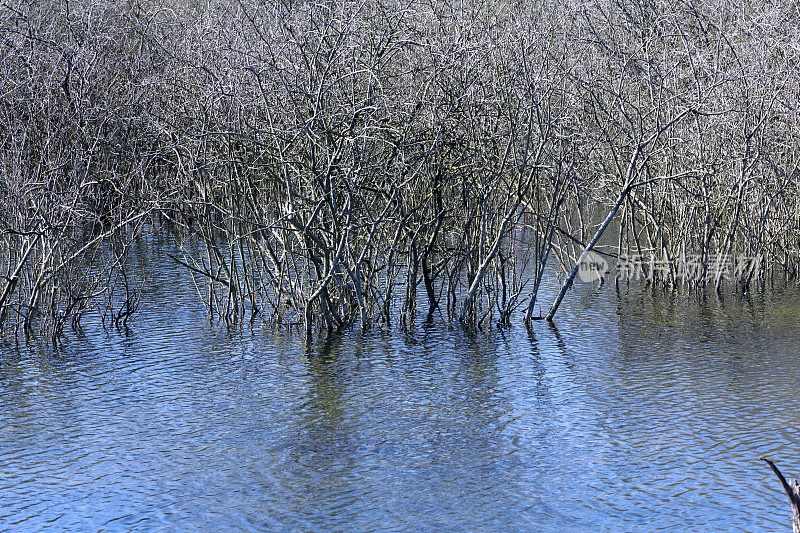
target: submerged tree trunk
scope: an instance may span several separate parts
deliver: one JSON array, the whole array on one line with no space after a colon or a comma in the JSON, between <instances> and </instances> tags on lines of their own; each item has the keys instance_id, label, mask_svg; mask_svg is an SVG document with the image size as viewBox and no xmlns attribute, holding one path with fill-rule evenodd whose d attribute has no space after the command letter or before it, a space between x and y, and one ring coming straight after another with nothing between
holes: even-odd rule
<instances>
[{"instance_id":1,"label":"submerged tree trunk","mask_svg":"<svg viewBox=\"0 0 800 533\"><path fill-rule=\"evenodd\" d=\"M792 511L792 525L793 533L800 533L800 486L795 478L790 484L773 462L768 459L762 457L761 459L768 464L779 479L784 490L789 498Z\"/></svg>"},{"instance_id":2,"label":"submerged tree trunk","mask_svg":"<svg viewBox=\"0 0 800 533\"><path fill-rule=\"evenodd\" d=\"M625 173L624 184L616 200L604 221L598 229L570 272L550 310L545 318L548 322L552 320L567 292L573 284L584 258L594 247L600 239L610 224L622 204L633 189L654 180L637 181L637 163L645 148L658 138L664 132L691 112L691 109L687 109L665 124L661 126L648 138L636 146L631 155Z\"/></svg>"},{"instance_id":3,"label":"submerged tree trunk","mask_svg":"<svg viewBox=\"0 0 800 533\"><path fill-rule=\"evenodd\" d=\"M583 260L592 250L607 229L623 202L633 188L633 178L637 160L643 145L639 145L632 156L626 173L625 184L615 202L604 221L598 229L593 237L586 247L584 251L576 262L562 286L556 299L550 309L545 318L548 322L552 320L567 292L572 286L580 268Z\"/></svg>"}]
</instances>

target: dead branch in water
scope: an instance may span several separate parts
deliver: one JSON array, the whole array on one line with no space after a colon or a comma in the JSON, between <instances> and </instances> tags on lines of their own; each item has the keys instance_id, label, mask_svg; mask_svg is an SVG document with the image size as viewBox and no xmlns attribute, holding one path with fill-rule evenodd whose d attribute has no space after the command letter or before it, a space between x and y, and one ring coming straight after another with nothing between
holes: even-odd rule
<instances>
[{"instance_id":1,"label":"dead branch in water","mask_svg":"<svg viewBox=\"0 0 800 533\"><path fill-rule=\"evenodd\" d=\"M775 464L770 460L762 457L761 460L765 461L771 468L778 478L782 486L790 501L792 512L792 523L793 533L800 533L800 485L796 479L792 480L791 485L787 480Z\"/></svg>"}]
</instances>

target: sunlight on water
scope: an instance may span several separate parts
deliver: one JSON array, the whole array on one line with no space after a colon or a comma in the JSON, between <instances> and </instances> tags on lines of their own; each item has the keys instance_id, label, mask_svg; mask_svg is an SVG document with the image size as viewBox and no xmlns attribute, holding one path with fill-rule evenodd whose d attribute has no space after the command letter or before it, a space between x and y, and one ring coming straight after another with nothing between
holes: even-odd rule
<instances>
[{"instance_id":1,"label":"sunlight on water","mask_svg":"<svg viewBox=\"0 0 800 533\"><path fill-rule=\"evenodd\" d=\"M319 339L307 348L302 339L286 332L248 331L232 334L208 325L195 295L174 279L181 275L155 250L150 263L162 266L151 281L147 304L129 335L88 323L84 337L73 335L61 353L28 347L3 346L0 371L0 529L12 531L67 530L345 530L352 531L439 530L579 531L594 530L786 530L791 512L775 478L758 457L769 456L792 475L800 472L800 455L797 444L800 331L798 291L790 289L748 299L729 297L657 296L640 287L598 290L581 284L572 293L556 330L540 322L529 332L521 328L475 335L446 327L420 328L411 335L375 331Z\"/></svg>"}]
</instances>

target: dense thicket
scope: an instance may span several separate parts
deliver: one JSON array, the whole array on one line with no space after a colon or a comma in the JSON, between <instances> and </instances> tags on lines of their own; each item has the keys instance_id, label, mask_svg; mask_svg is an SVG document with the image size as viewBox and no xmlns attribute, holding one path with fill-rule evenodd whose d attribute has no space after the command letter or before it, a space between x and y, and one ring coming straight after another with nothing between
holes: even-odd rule
<instances>
[{"instance_id":1,"label":"dense thicket","mask_svg":"<svg viewBox=\"0 0 800 533\"><path fill-rule=\"evenodd\" d=\"M175 259L191 272L210 313L228 320L297 321L310 333L316 323L331 328L396 320L408 328L420 314L477 326L492 319L507 325L515 309L531 320L544 267L560 259L568 270L587 245L613 255L658 258L639 265L648 280L668 287L722 284L720 258L751 256L792 276L797 274L800 231L798 196L798 116L800 36L797 7L780 2L609 0L569 2L491 0L437 1L380 0L258 3L250 0L180 3L25 0L0 7L0 255L0 326L7 330L43 328L56 336L94 303L119 324L136 309L137 295L126 274L124 257L132 234L166 220L198 247ZM762 267L736 277L744 291ZM688 258L701 269L690 276L680 267Z\"/></svg>"}]
</instances>

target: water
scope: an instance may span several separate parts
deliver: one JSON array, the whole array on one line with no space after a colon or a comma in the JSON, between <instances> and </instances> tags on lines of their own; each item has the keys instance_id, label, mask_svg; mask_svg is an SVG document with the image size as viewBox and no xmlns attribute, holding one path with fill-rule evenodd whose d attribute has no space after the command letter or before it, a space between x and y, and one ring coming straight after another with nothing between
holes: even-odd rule
<instances>
[{"instance_id":1,"label":"water","mask_svg":"<svg viewBox=\"0 0 800 533\"><path fill-rule=\"evenodd\" d=\"M0 351L0 531L142 531L417 531L444 530L527 531L788 530L789 503L761 456L772 457L787 474L800 475L797 427L800 417L800 292L792 288L743 298L654 295L641 285L615 290L581 285L570 293L556 330L545 324L475 335L446 327L420 328L412 334L374 331L320 339L310 346L289 332L245 331L232 334L207 324L199 301L156 245L142 261L157 266L132 332L105 331L89 319L84 337L71 336L62 352L4 345Z\"/></svg>"}]
</instances>

